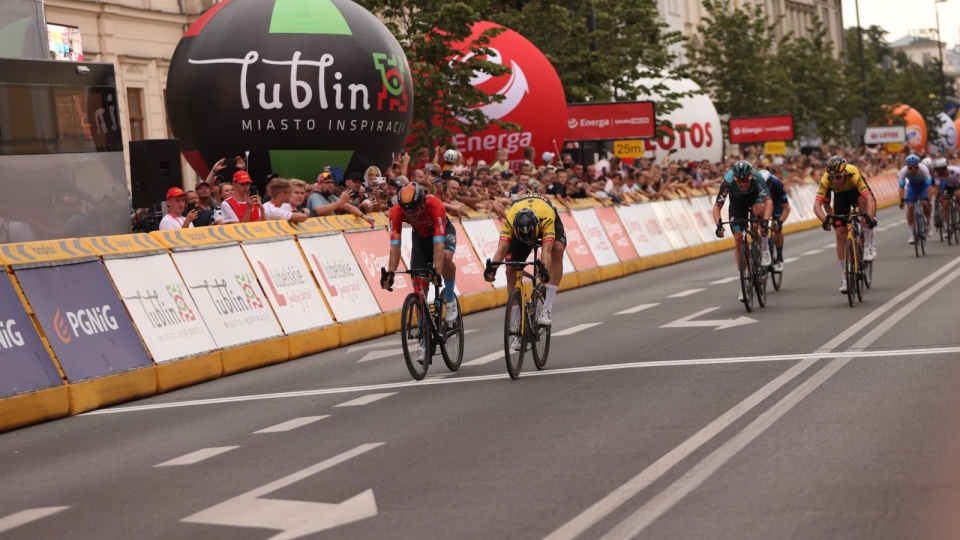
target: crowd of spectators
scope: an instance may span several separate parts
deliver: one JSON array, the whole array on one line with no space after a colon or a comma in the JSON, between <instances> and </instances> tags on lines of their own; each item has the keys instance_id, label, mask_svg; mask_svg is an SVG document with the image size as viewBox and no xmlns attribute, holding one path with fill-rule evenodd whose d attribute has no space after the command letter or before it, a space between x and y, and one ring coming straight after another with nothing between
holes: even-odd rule
<instances>
[{"instance_id":1,"label":"crowd of spectators","mask_svg":"<svg viewBox=\"0 0 960 540\"><path fill-rule=\"evenodd\" d=\"M801 155L762 155L762 147L744 147L740 155L725 157L721 162L676 160L671 152L658 161L648 158L624 161L614 156L602 156L596 162L584 163L574 160L575 151L546 152L538 156L533 148L525 148L523 160L508 162L506 149L499 149L492 163L467 159L455 149L438 146L431 151L423 147L413 156L401 151L386 171L372 165L362 172L352 170L339 180L329 166L318 164L319 174L313 183L272 174L266 178L266 193L262 197L255 190L241 157L235 157L237 171L230 182L218 174L225 168L224 159L214 164L208 178L198 183L194 190L182 194L185 204L173 204L185 216L193 210L193 219L165 221L163 228L198 226L277 219L299 222L311 217L346 214L374 223L371 213L388 211L396 202L398 189L410 182L419 183L430 193L440 198L451 216L465 216L472 212L501 217L516 198L532 193L543 195L561 205L569 206L579 199L592 199L605 204L624 204L716 193L724 174L738 159L747 159L758 169L765 169L782 180L788 191L795 185L820 181L826 159L833 154L843 155L869 178L881 172L901 167L907 151L893 153L865 147L852 151L826 146Z\"/></svg>"}]
</instances>

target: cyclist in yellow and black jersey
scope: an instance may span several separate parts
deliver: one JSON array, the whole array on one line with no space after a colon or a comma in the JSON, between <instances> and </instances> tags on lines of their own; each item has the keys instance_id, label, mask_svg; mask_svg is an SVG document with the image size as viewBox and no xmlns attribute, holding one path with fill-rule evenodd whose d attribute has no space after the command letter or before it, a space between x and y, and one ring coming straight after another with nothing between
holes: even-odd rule
<instances>
[{"instance_id":1,"label":"cyclist in yellow and black jersey","mask_svg":"<svg viewBox=\"0 0 960 540\"><path fill-rule=\"evenodd\" d=\"M498 247L492 259L494 262L526 260L537 240L542 240L541 260L547 269L545 298L538 324L546 326L552 324L552 310L557 288L562 278L563 264L563 254L567 242L558 212L549 200L538 194L528 194L517 199L507 211L500 235ZM508 291L514 287L518 272L512 268L507 266L506 273ZM485 273L484 278L490 282L495 281L496 267L489 273Z\"/></svg>"}]
</instances>

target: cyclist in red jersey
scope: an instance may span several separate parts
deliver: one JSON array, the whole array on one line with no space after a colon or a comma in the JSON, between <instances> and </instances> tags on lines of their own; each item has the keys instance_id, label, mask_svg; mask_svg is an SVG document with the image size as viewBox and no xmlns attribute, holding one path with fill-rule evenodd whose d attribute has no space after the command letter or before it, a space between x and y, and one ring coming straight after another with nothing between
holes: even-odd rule
<instances>
[{"instance_id":1,"label":"cyclist in red jersey","mask_svg":"<svg viewBox=\"0 0 960 540\"><path fill-rule=\"evenodd\" d=\"M398 194L398 202L390 210L389 216L390 228L390 252L388 266L388 274L381 281L381 286L384 290L393 286L394 273L400 264L402 223L409 223L412 228L412 239L410 267L415 269L424 268L429 260L444 280L446 309L445 322L454 324L458 317L458 310L455 298L455 285L456 267L453 259L456 248L456 230L447 217L443 203L439 198L425 193L422 187L416 183L410 183L403 187Z\"/></svg>"}]
</instances>

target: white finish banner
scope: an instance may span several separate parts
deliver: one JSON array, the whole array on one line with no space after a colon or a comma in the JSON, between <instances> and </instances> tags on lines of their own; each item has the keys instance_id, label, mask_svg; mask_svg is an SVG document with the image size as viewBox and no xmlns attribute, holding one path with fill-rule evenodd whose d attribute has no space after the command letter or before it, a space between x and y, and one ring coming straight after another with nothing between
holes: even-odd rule
<instances>
[{"instance_id":1,"label":"white finish banner","mask_svg":"<svg viewBox=\"0 0 960 540\"><path fill-rule=\"evenodd\" d=\"M195 356L216 350L217 346L201 316L198 308L168 254L159 254L132 258L105 259L104 263L135 325L155 362L159 364L184 357Z\"/></svg>"},{"instance_id":2,"label":"white finish banner","mask_svg":"<svg viewBox=\"0 0 960 540\"><path fill-rule=\"evenodd\" d=\"M575 210L570 213L579 227L599 266L604 266L614 264L620 262L614 249L593 208L583 210Z\"/></svg>"},{"instance_id":3,"label":"white finish banner","mask_svg":"<svg viewBox=\"0 0 960 540\"><path fill-rule=\"evenodd\" d=\"M268 303L256 277L239 245L175 252L172 257L215 341L221 349L282 336L283 332Z\"/></svg>"},{"instance_id":4,"label":"white finish banner","mask_svg":"<svg viewBox=\"0 0 960 540\"><path fill-rule=\"evenodd\" d=\"M322 293L328 302L338 322L343 322L382 313L365 279L361 269L342 234L335 233L327 235L312 237L300 237L298 241L321 288Z\"/></svg>"},{"instance_id":5,"label":"white finish banner","mask_svg":"<svg viewBox=\"0 0 960 540\"><path fill-rule=\"evenodd\" d=\"M277 241L253 243L246 243L241 246L248 258L285 333L290 334L333 324L333 320L294 239L292 237Z\"/></svg>"}]
</instances>

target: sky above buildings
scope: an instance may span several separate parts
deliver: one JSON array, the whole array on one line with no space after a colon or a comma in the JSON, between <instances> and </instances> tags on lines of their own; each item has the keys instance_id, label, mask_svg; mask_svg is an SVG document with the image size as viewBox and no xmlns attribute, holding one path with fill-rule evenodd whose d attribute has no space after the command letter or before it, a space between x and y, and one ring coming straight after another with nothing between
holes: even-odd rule
<instances>
[{"instance_id":1,"label":"sky above buildings","mask_svg":"<svg viewBox=\"0 0 960 540\"><path fill-rule=\"evenodd\" d=\"M887 37L890 42L905 36L909 31L924 28L936 29L936 14L934 0L859 0L860 25L866 28L874 24L890 32ZM960 43L960 0L948 0L935 6L939 11L940 29L943 42L951 47ZM844 27L856 27L856 0L842 0Z\"/></svg>"}]
</instances>

